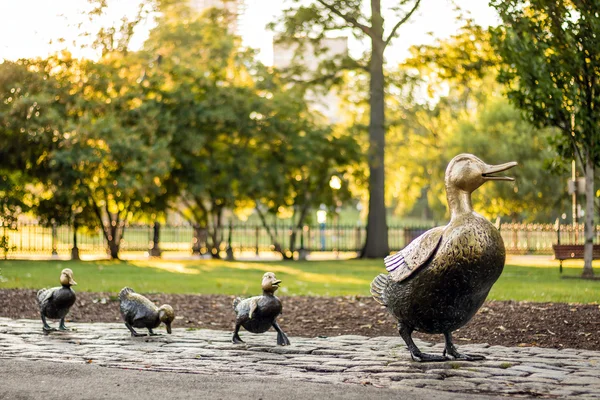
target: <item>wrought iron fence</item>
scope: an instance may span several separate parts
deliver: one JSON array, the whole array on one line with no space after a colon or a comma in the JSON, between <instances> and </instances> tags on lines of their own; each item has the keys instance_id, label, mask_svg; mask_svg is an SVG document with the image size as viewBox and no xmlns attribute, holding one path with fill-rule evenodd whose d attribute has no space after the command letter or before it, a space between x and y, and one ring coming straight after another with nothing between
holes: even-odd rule
<instances>
[{"instance_id":1,"label":"wrought iron fence","mask_svg":"<svg viewBox=\"0 0 600 400\"><path fill-rule=\"evenodd\" d=\"M68 226L45 227L34 223L20 224L14 229L0 226L0 237L5 237L5 254L10 258L57 255L66 256L70 254L73 243L73 229ZM528 224L512 223L500 224L500 230L508 254L553 254L552 245L557 243L570 244L584 244L583 225ZM339 225L306 226L296 234L295 250L302 248L311 252L357 252L361 250L366 237L366 230L365 226ZM273 241L263 226L240 223L225 227L222 231L222 241L220 250L226 251L231 228L231 247L234 252L253 252L257 253L273 251ZM192 253L193 229L190 225L171 226L167 225L160 228L160 249L164 252ZM120 248L121 252L147 252L153 245L153 229L151 225L128 225L125 230ZM78 247L82 255L106 255L107 244L100 229L93 231L79 230L77 234ZM388 231L390 249L395 252L401 249L432 226L391 226ZM290 248L291 226L281 224L268 226L283 248ZM600 243L600 229L596 229L595 243Z\"/></svg>"},{"instance_id":2,"label":"wrought iron fence","mask_svg":"<svg viewBox=\"0 0 600 400\"><path fill-rule=\"evenodd\" d=\"M552 244L584 244L584 224L571 225L522 223L505 223L500 225L500 230L508 254L553 254ZM595 236L594 243L600 243L600 225L595 228Z\"/></svg>"}]
</instances>

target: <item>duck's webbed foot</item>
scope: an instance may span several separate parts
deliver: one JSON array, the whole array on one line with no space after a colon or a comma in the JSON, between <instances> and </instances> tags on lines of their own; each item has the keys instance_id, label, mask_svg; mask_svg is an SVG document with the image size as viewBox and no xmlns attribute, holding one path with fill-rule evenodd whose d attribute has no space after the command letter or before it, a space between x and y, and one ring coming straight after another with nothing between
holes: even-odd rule
<instances>
[{"instance_id":1,"label":"duck's webbed foot","mask_svg":"<svg viewBox=\"0 0 600 400\"><path fill-rule=\"evenodd\" d=\"M46 334L50 334L48 333L58 330L55 328L53 328L48 325L45 315L41 314L41 319L43 323L43 332Z\"/></svg>"},{"instance_id":2,"label":"duck's webbed foot","mask_svg":"<svg viewBox=\"0 0 600 400\"><path fill-rule=\"evenodd\" d=\"M145 334L139 333L134 330L132 326L128 323L125 323L126 327L130 330L132 338L133 337L139 337L148 336Z\"/></svg>"},{"instance_id":3,"label":"duck's webbed foot","mask_svg":"<svg viewBox=\"0 0 600 400\"><path fill-rule=\"evenodd\" d=\"M413 328L408 327L400 322L398 325L400 335L403 339L407 345L409 352L410 350L412 361L423 362L436 362L447 361L447 357L443 356L436 355L424 353L421 352L412 339L411 335L413 331Z\"/></svg>"},{"instance_id":4,"label":"duck's webbed foot","mask_svg":"<svg viewBox=\"0 0 600 400\"><path fill-rule=\"evenodd\" d=\"M283 332L279 332L277 336L277 344L283 346L289 345L291 344L287 336Z\"/></svg>"},{"instance_id":5,"label":"duck's webbed foot","mask_svg":"<svg viewBox=\"0 0 600 400\"><path fill-rule=\"evenodd\" d=\"M57 331L57 329L49 326L50 325L45 325L43 328L43 332L46 334Z\"/></svg>"},{"instance_id":6,"label":"duck's webbed foot","mask_svg":"<svg viewBox=\"0 0 600 400\"><path fill-rule=\"evenodd\" d=\"M448 359L444 356L437 355L433 354L423 353L419 351L417 352L411 352L411 357L413 361L422 362L438 362L447 361Z\"/></svg>"},{"instance_id":7,"label":"duck's webbed foot","mask_svg":"<svg viewBox=\"0 0 600 400\"><path fill-rule=\"evenodd\" d=\"M239 333L240 325L238 324L236 324L235 330L233 335L232 342L235 344L242 344L245 342L239 337Z\"/></svg>"},{"instance_id":8,"label":"duck's webbed foot","mask_svg":"<svg viewBox=\"0 0 600 400\"><path fill-rule=\"evenodd\" d=\"M65 322L63 317L60 321L59 327L58 329L62 331L66 331L69 329L65 326Z\"/></svg>"},{"instance_id":9,"label":"duck's webbed foot","mask_svg":"<svg viewBox=\"0 0 600 400\"><path fill-rule=\"evenodd\" d=\"M148 328L149 334L149 336L160 336L158 335L160 334L154 333L152 329Z\"/></svg>"},{"instance_id":10,"label":"duck's webbed foot","mask_svg":"<svg viewBox=\"0 0 600 400\"><path fill-rule=\"evenodd\" d=\"M484 356L480 355L467 354L463 354L459 353L454 345L453 346L452 340L451 333L444 333L446 344L444 351L444 355L450 360L471 361L475 361L484 360L485 358Z\"/></svg>"},{"instance_id":11,"label":"duck's webbed foot","mask_svg":"<svg viewBox=\"0 0 600 400\"><path fill-rule=\"evenodd\" d=\"M274 329L278 332L277 339L277 344L283 346L289 345L291 344L285 333L283 332L275 320L273 324Z\"/></svg>"}]
</instances>

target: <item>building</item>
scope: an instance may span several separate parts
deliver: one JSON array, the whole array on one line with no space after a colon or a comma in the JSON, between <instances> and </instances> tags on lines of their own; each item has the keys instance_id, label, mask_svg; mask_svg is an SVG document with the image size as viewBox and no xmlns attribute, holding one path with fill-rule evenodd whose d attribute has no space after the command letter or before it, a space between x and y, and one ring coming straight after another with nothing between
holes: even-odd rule
<instances>
[{"instance_id":1,"label":"building","mask_svg":"<svg viewBox=\"0 0 600 400\"><path fill-rule=\"evenodd\" d=\"M245 10L245 5L244 0L189 0L191 8L201 12L209 8L215 7L216 8L224 8L232 14L236 16L232 24L231 28L233 33L239 34L243 15Z\"/></svg>"},{"instance_id":2,"label":"building","mask_svg":"<svg viewBox=\"0 0 600 400\"><path fill-rule=\"evenodd\" d=\"M337 37L335 38L325 38L321 43L327 50L319 55L315 55L313 46L309 45L305 48L298 61L302 63L310 71L315 71L323 60L330 59L337 56L348 54L348 37ZM340 116L339 108L341 103L338 93L332 90L325 94L307 93L307 99L315 109L323 114L331 123L339 122ZM273 66L283 69L290 66L294 58L297 46L291 46L287 44L273 43Z\"/></svg>"}]
</instances>

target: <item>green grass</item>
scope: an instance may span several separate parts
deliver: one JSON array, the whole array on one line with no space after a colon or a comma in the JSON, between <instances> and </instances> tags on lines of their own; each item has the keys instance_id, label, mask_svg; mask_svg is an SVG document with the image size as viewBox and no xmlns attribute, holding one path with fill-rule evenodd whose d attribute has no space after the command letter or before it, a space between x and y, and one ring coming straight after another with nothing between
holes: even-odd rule
<instances>
[{"instance_id":1,"label":"green grass","mask_svg":"<svg viewBox=\"0 0 600 400\"><path fill-rule=\"evenodd\" d=\"M0 288L39 288L58 285L59 271L67 267L73 269L78 291L117 292L124 286L129 286L140 292L191 293L248 295L259 293L262 274L267 271L275 272L283 283L278 295L323 295L327 296L346 295L369 296L369 284L376 275L385 271L380 260L313 261L301 262L229 262L216 260L160 261L143 260L137 261L92 261L82 262L60 261L0 261ZM490 292L489 299L502 300L523 300L541 302L561 302L584 303L598 302L600 298L600 281L561 279L557 266L523 266L507 265L501 277ZM578 276L581 272L581 267L566 267L563 276Z\"/></svg>"}]
</instances>

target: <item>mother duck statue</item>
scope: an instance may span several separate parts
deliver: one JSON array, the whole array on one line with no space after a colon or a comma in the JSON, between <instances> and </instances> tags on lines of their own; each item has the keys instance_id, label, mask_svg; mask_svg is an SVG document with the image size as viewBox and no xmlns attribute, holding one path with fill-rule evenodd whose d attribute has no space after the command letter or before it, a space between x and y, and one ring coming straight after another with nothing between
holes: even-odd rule
<instances>
[{"instance_id":1,"label":"mother duck statue","mask_svg":"<svg viewBox=\"0 0 600 400\"><path fill-rule=\"evenodd\" d=\"M470 361L483 360L484 356L459 353L453 344L451 333L466 324L482 305L492 286L500 276L505 262L505 249L499 230L482 216L473 211L470 194L489 180L513 181L515 179L497 174L516 166L516 161L498 165L489 165L471 154L460 154L452 159L445 172L445 185L451 217L448 225L434 228L419 236L401 251L384 259L388 274L379 274L371 284L371 292L375 300L384 305L397 320L399 333L407 345L414 361L443 361L451 359ZM413 331L435 334L445 334L445 347L443 356L422 353L411 338Z\"/></svg>"}]
</instances>

